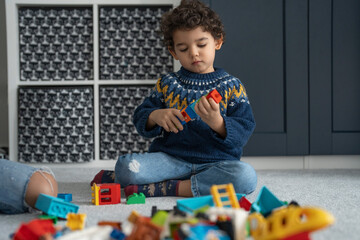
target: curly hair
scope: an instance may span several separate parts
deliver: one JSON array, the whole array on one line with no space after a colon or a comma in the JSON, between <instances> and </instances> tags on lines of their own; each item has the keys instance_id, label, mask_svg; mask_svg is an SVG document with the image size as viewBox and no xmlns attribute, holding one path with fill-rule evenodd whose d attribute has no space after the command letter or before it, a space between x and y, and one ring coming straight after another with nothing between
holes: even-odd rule
<instances>
[{"instance_id":1,"label":"curly hair","mask_svg":"<svg viewBox=\"0 0 360 240\"><path fill-rule=\"evenodd\" d=\"M204 31L208 32L217 40L222 38L224 43L225 38L225 34L224 27L219 16L211 9L203 3L198 0L182 0L179 6L172 10L164 14L161 21L160 29L163 36L165 45L170 48L174 47L173 37L173 33L177 30L190 30L194 29L198 27L202 27Z\"/></svg>"}]
</instances>

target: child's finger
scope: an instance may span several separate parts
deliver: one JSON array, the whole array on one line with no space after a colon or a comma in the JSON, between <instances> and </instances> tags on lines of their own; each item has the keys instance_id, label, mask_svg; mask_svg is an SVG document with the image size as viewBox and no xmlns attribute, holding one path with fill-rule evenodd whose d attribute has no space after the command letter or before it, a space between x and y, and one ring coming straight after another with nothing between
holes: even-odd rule
<instances>
[{"instance_id":1,"label":"child's finger","mask_svg":"<svg viewBox=\"0 0 360 240\"><path fill-rule=\"evenodd\" d=\"M173 125L175 129L176 130L183 130L183 127L179 119L178 118L176 114L171 120ZM173 131L176 133L179 131L175 131ZM182 116L181 113L180 115Z\"/></svg>"},{"instance_id":2,"label":"child's finger","mask_svg":"<svg viewBox=\"0 0 360 240\"><path fill-rule=\"evenodd\" d=\"M175 123L174 123L172 120L170 124L169 122L170 131L176 133L178 133L178 128L177 128Z\"/></svg>"},{"instance_id":3,"label":"child's finger","mask_svg":"<svg viewBox=\"0 0 360 240\"><path fill-rule=\"evenodd\" d=\"M167 123L165 122L163 126L162 125L163 129L167 132L170 132L170 129Z\"/></svg>"},{"instance_id":4,"label":"child's finger","mask_svg":"<svg viewBox=\"0 0 360 240\"><path fill-rule=\"evenodd\" d=\"M175 112L176 117L182 121L185 121L184 117L182 116L184 115L182 115L180 110L179 110Z\"/></svg>"},{"instance_id":5,"label":"child's finger","mask_svg":"<svg viewBox=\"0 0 360 240\"><path fill-rule=\"evenodd\" d=\"M206 103L207 101L205 98L205 102L203 98L201 98L201 99L198 103L198 107L201 113L205 114L209 111L207 111L206 104L210 105L208 104L210 103ZM209 105L208 107L210 107Z\"/></svg>"},{"instance_id":6,"label":"child's finger","mask_svg":"<svg viewBox=\"0 0 360 240\"><path fill-rule=\"evenodd\" d=\"M219 105L219 104L215 102L216 101L212 98L209 98L208 101L211 108L216 111L217 109L218 111Z\"/></svg>"}]
</instances>

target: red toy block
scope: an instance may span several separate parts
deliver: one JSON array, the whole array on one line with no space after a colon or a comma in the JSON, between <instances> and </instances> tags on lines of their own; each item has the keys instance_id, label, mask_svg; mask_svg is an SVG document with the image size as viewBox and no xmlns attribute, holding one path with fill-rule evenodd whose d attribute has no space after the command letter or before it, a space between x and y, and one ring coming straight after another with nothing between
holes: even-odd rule
<instances>
[{"instance_id":1,"label":"red toy block","mask_svg":"<svg viewBox=\"0 0 360 240\"><path fill-rule=\"evenodd\" d=\"M206 99L212 98L212 100L213 98L215 102L218 103L221 101L222 97L216 89L213 90L207 94Z\"/></svg>"},{"instance_id":2,"label":"red toy block","mask_svg":"<svg viewBox=\"0 0 360 240\"><path fill-rule=\"evenodd\" d=\"M247 199L245 197L241 197L240 201L239 199L239 204L241 208L245 209L246 211L250 211L251 207L251 202Z\"/></svg>"},{"instance_id":3,"label":"red toy block","mask_svg":"<svg viewBox=\"0 0 360 240\"><path fill-rule=\"evenodd\" d=\"M56 230L53 224L53 221L49 219L36 219L27 223L23 223L19 228L13 238L15 240L36 240L40 239L41 236L43 236L48 233L53 234L57 231Z\"/></svg>"},{"instance_id":4,"label":"red toy block","mask_svg":"<svg viewBox=\"0 0 360 240\"><path fill-rule=\"evenodd\" d=\"M303 232L290 236L280 239L282 240L310 240L310 238L309 233L311 232Z\"/></svg>"},{"instance_id":5,"label":"red toy block","mask_svg":"<svg viewBox=\"0 0 360 240\"><path fill-rule=\"evenodd\" d=\"M92 193L93 198L92 202L96 205L100 205L115 204L121 203L121 195L120 184L116 183L98 184L94 183L92 187L93 195Z\"/></svg>"}]
</instances>

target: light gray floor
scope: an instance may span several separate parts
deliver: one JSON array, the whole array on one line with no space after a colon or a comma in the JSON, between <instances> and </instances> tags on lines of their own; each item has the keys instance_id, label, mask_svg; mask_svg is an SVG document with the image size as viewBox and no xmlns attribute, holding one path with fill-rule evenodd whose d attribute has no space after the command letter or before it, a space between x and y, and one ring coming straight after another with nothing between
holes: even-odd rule
<instances>
[{"instance_id":1,"label":"light gray floor","mask_svg":"<svg viewBox=\"0 0 360 240\"><path fill-rule=\"evenodd\" d=\"M326 229L316 232L311 235L313 239L317 240L342 239L360 239L360 209L359 205L360 199L360 170L258 170L258 186L255 192L248 196L249 201L254 201L259 192L260 188L264 185L268 187L280 200L288 201L295 200L301 205L315 206L324 208L335 216L336 220L334 225ZM58 167L53 169L59 183L59 192L73 193L73 202L80 206L79 213L87 213L87 227L96 225L98 221L106 220L113 221L124 221L133 209L146 216L150 216L152 206L156 206L160 209L172 209L178 198L174 197L160 198L146 198L146 205L129 205L123 204L103 206L95 206L91 204L91 192L89 183L92 178L100 169L92 168L68 168ZM37 216L34 214L29 214L11 215L0 215L0 239L8 239L9 234L15 231L22 221L29 221ZM125 202L124 197L121 201Z\"/></svg>"}]
</instances>

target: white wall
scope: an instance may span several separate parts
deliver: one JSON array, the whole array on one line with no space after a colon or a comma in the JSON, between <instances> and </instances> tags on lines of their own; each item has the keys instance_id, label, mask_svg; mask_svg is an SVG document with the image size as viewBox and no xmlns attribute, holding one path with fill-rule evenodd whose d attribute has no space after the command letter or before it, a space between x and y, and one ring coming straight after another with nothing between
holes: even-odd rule
<instances>
[{"instance_id":1,"label":"white wall","mask_svg":"<svg viewBox=\"0 0 360 240\"><path fill-rule=\"evenodd\" d=\"M7 147L9 146L8 141L8 107L7 86L7 59L6 36L6 27L5 4L5 0L0 0L0 147L6 146Z\"/></svg>"}]
</instances>

